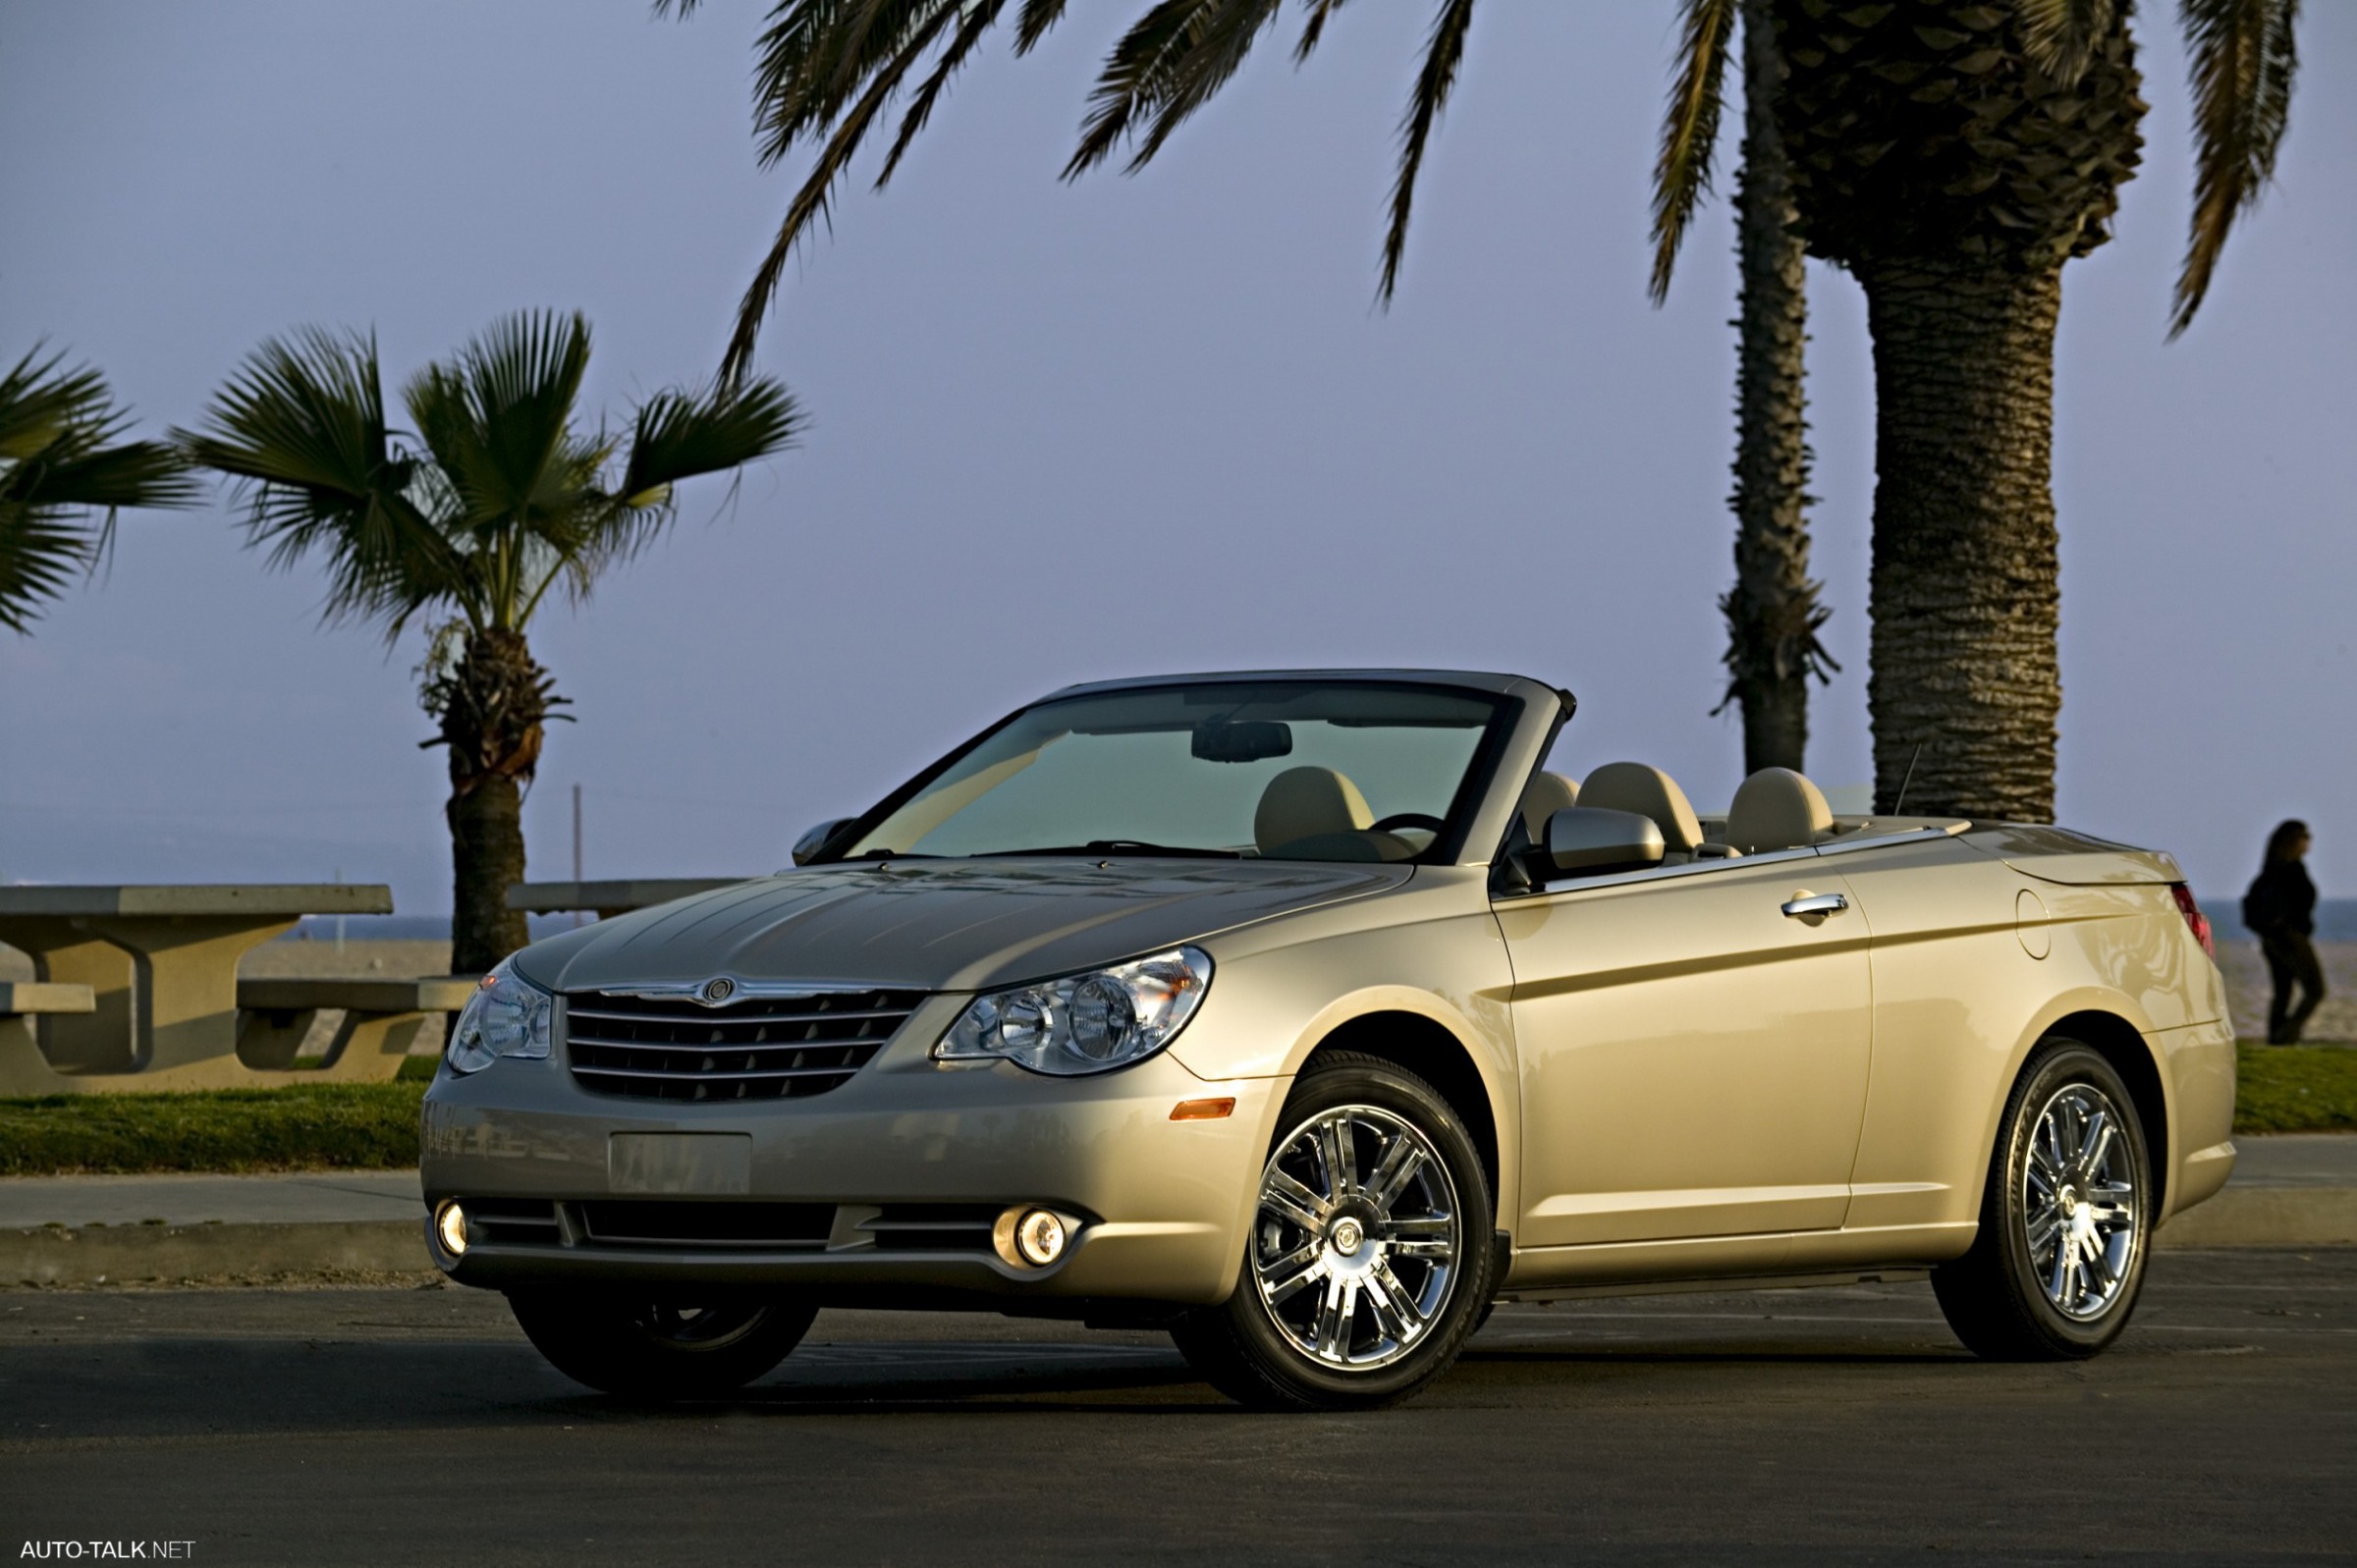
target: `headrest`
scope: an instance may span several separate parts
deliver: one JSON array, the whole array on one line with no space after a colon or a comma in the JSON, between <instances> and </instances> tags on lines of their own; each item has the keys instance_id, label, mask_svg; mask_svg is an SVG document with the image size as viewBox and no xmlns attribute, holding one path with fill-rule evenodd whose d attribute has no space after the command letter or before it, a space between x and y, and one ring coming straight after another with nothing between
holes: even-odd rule
<instances>
[{"instance_id":1,"label":"headrest","mask_svg":"<svg viewBox=\"0 0 2357 1568\"><path fill-rule=\"evenodd\" d=\"M1537 844L1545 842L1547 821L1556 811L1576 806L1579 801L1579 786L1577 783L1559 774L1542 770L1533 776L1522 795L1519 810L1531 842Z\"/></svg>"},{"instance_id":2,"label":"headrest","mask_svg":"<svg viewBox=\"0 0 2357 1568\"><path fill-rule=\"evenodd\" d=\"M1592 769L1580 790L1580 805L1632 812L1652 818L1661 829L1667 851L1691 853L1703 840L1699 822L1684 793L1668 775L1658 768L1631 762L1614 762Z\"/></svg>"},{"instance_id":3,"label":"headrest","mask_svg":"<svg viewBox=\"0 0 2357 1568\"><path fill-rule=\"evenodd\" d=\"M1727 838L1730 845L1746 854L1813 845L1831 832L1834 818L1823 792L1803 775L1785 768L1773 767L1751 774L1735 792L1727 820Z\"/></svg>"},{"instance_id":4,"label":"headrest","mask_svg":"<svg viewBox=\"0 0 2357 1568\"><path fill-rule=\"evenodd\" d=\"M1349 779L1333 769L1301 765L1279 774L1266 784L1254 816L1255 844L1264 854L1298 840L1324 835L1363 831L1370 826L1373 816L1361 792Z\"/></svg>"}]
</instances>

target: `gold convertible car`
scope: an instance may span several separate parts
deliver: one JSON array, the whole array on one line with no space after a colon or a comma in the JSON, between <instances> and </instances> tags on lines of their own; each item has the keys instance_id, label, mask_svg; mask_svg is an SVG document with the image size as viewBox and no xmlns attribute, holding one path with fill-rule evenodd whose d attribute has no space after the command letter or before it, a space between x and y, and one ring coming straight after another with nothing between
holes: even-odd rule
<instances>
[{"instance_id":1,"label":"gold convertible car","mask_svg":"<svg viewBox=\"0 0 2357 1568\"><path fill-rule=\"evenodd\" d=\"M562 1372L637 1398L721 1394L770 1371L828 1304L991 1310L1166 1329L1209 1381L1251 1404L1352 1409L1405 1398L1445 1371L1495 1300L1923 1277L1966 1346L1992 1358L2087 1357L2117 1336L2134 1306L2155 1230L2224 1183L2233 1162L2234 1042L2205 922L2171 858L2044 826L1915 817L1836 817L1805 777L1775 768L1746 779L1724 816L1700 817L1665 772L1633 761L1544 771L1574 701L1542 681L1462 672L1265 672L1127 680L1063 690L988 728L866 812L806 834L789 871L589 926L522 949L487 977L460 1019L423 1109L422 1165L434 1256L457 1281L505 1290L527 1335Z\"/></svg>"}]
</instances>

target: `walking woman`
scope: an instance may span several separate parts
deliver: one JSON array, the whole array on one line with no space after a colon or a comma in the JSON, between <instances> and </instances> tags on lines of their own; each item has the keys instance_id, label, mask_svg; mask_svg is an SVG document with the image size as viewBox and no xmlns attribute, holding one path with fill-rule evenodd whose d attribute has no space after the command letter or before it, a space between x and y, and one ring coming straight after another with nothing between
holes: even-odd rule
<instances>
[{"instance_id":1,"label":"walking woman","mask_svg":"<svg viewBox=\"0 0 2357 1568\"><path fill-rule=\"evenodd\" d=\"M2246 893L2242 906L2243 924L2260 940L2274 986L2268 1036L2270 1045L2296 1045L2305 1025L2324 998L2326 985L2312 941L2317 892L2302 862L2312 843L2308 826L2299 820L2282 822L2269 838L2263 869ZM2295 1006L2292 1000L2295 985L2303 995Z\"/></svg>"}]
</instances>

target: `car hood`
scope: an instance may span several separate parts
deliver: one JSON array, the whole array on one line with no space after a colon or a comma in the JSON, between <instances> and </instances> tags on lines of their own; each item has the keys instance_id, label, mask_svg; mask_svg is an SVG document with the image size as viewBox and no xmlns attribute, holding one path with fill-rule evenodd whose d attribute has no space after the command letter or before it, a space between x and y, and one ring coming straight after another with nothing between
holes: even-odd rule
<instances>
[{"instance_id":1,"label":"car hood","mask_svg":"<svg viewBox=\"0 0 2357 1568\"><path fill-rule=\"evenodd\" d=\"M525 948L514 962L538 985L569 992L717 977L944 991L985 989L1119 961L1258 920L1399 887L1413 875L1408 866L1255 861L1124 861L1108 864L1061 858L907 860L813 867L724 888L586 927Z\"/></svg>"}]
</instances>

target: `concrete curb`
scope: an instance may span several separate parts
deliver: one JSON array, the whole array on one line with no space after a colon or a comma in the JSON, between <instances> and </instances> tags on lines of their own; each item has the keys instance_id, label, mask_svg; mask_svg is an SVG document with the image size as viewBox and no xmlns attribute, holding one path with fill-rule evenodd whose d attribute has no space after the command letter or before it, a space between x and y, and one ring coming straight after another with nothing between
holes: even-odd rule
<instances>
[{"instance_id":1,"label":"concrete curb","mask_svg":"<svg viewBox=\"0 0 2357 1568\"><path fill-rule=\"evenodd\" d=\"M117 1284L213 1278L430 1271L434 1269L418 1220L212 1224L186 1226L101 1226L0 1231L0 1286Z\"/></svg>"},{"instance_id":2,"label":"concrete curb","mask_svg":"<svg viewBox=\"0 0 2357 1568\"><path fill-rule=\"evenodd\" d=\"M373 1221L60 1227L0 1231L0 1287L167 1282L189 1279L265 1280L273 1277L425 1272L433 1270L418 1221ZM2357 1246L2357 1188L2232 1187L2169 1221L2155 1238L2161 1249Z\"/></svg>"}]
</instances>

